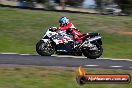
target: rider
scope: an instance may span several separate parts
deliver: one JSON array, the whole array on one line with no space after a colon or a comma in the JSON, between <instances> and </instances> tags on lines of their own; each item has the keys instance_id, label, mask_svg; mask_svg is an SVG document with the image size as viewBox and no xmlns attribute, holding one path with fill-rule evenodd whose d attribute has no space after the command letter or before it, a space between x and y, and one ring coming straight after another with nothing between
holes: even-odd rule
<instances>
[{"instance_id":1,"label":"rider","mask_svg":"<svg viewBox=\"0 0 132 88\"><path fill-rule=\"evenodd\" d=\"M61 17L59 21L60 25L60 27L58 29L63 31L66 30L66 32L72 34L73 35L73 39L79 43L82 43L82 39L81 36L83 36L81 32L77 30L75 26L71 23L67 17Z\"/></svg>"}]
</instances>

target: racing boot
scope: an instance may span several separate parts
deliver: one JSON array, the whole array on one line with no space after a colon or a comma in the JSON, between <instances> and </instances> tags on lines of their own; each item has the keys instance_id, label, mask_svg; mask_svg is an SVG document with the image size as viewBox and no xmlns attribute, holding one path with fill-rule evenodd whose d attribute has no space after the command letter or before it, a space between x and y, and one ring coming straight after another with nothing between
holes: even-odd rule
<instances>
[{"instance_id":1,"label":"racing boot","mask_svg":"<svg viewBox=\"0 0 132 88\"><path fill-rule=\"evenodd\" d=\"M74 48L76 48L82 45L82 40L76 40L75 43Z\"/></svg>"}]
</instances>

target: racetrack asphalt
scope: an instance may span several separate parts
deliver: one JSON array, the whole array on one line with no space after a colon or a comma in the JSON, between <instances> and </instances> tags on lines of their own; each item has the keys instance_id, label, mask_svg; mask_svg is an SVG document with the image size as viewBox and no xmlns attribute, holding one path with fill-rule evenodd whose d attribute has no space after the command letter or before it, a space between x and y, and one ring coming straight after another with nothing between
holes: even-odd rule
<instances>
[{"instance_id":1,"label":"racetrack asphalt","mask_svg":"<svg viewBox=\"0 0 132 88\"><path fill-rule=\"evenodd\" d=\"M34 55L18 54L0 54L0 64L5 64L22 65L26 65L43 66L56 66L69 67L73 67L84 66L88 68L94 68L111 69L117 69L128 70L132 70L132 60L128 61L129 60L119 60L105 59L101 58L97 59L88 59L84 57L85 58L81 58L77 57L77 58L65 56L63 57L62 55L61 57L57 56L44 56Z\"/></svg>"}]
</instances>

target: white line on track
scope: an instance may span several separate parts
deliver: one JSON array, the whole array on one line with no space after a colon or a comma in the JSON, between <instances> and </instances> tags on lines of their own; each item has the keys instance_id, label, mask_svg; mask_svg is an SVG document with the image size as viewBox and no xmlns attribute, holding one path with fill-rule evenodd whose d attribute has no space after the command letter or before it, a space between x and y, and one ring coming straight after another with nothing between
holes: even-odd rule
<instances>
[{"instance_id":1,"label":"white line on track","mask_svg":"<svg viewBox=\"0 0 132 88\"><path fill-rule=\"evenodd\" d=\"M95 67L100 65L84 65L87 67Z\"/></svg>"},{"instance_id":2,"label":"white line on track","mask_svg":"<svg viewBox=\"0 0 132 88\"><path fill-rule=\"evenodd\" d=\"M18 54L21 55L27 55L28 56L32 54Z\"/></svg>"},{"instance_id":3,"label":"white line on track","mask_svg":"<svg viewBox=\"0 0 132 88\"><path fill-rule=\"evenodd\" d=\"M79 56L74 56L62 55L53 55L51 56L62 57L67 57L78 58L85 58L87 57Z\"/></svg>"},{"instance_id":4,"label":"white line on track","mask_svg":"<svg viewBox=\"0 0 132 88\"><path fill-rule=\"evenodd\" d=\"M119 59L107 58L101 58L101 59L113 60L123 60L128 61L132 61L131 59ZM99 58L99 59L100 59L100 58Z\"/></svg>"},{"instance_id":5,"label":"white line on track","mask_svg":"<svg viewBox=\"0 0 132 88\"><path fill-rule=\"evenodd\" d=\"M124 66L110 66L108 67L119 68Z\"/></svg>"},{"instance_id":6,"label":"white line on track","mask_svg":"<svg viewBox=\"0 0 132 88\"><path fill-rule=\"evenodd\" d=\"M19 54L17 53L0 53L1 54Z\"/></svg>"},{"instance_id":7,"label":"white line on track","mask_svg":"<svg viewBox=\"0 0 132 88\"><path fill-rule=\"evenodd\" d=\"M53 55L51 56L62 57L66 57L79 58L85 58L87 57L81 56L74 56L62 55ZM126 61L132 61L131 59L119 59L107 58L98 58L96 59L100 59L103 60L101 59L112 60L118 60L123 61L121 60ZM13 53L0 53L1 54L12 54L25 55L34 55L32 54L25 54Z\"/></svg>"}]
</instances>

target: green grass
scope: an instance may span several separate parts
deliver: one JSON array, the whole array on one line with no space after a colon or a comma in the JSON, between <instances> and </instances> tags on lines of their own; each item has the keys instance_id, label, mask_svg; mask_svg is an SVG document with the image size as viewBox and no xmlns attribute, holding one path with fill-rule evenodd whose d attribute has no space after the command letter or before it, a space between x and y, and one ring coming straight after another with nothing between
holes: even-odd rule
<instances>
[{"instance_id":1,"label":"green grass","mask_svg":"<svg viewBox=\"0 0 132 88\"><path fill-rule=\"evenodd\" d=\"M75 69L68 68L50 67L13 67L9 68L1 67L0 70L0 88L119 88L117 87L124 88L132 88L132 84L131 83L129 84L87 84L83 86L78 85L76 81ZM132 72L120 70L105 70L105 73L108 74L131 74L132 76ZM99 74L104 73L104 70L98 69L98 71L89 69L87 70L91 75L91 73L96 74L101 73Z\"/></svg>"},{"instance_id":2,"label":"green grass","mask_svg":"<svg viewBox=\"0 0 132 88\"><path fill-rule=\"evenodd\" d=\"M118 34L118 31L129 31L130 33L132 26L132 17L125 17L127 16L121 17L108 16L96 15L82 14L64 13L60 12L40 11L22 10L18 9L0 8L0 52L7 52L26 53L31 53L35 54L36 53L35 49L35 45L38 40L42 37L44 30L45 32L47 28L51 26L59 26L58 21L58 20L61 16L65 16L69 17L76 27L84 33L89 32L99 32L102 34L103 38L103 44L104 52L102 57L106 57L123 58L131 58L132 60L132 35L122 35Z\"/></svg>"}]
</instances>

